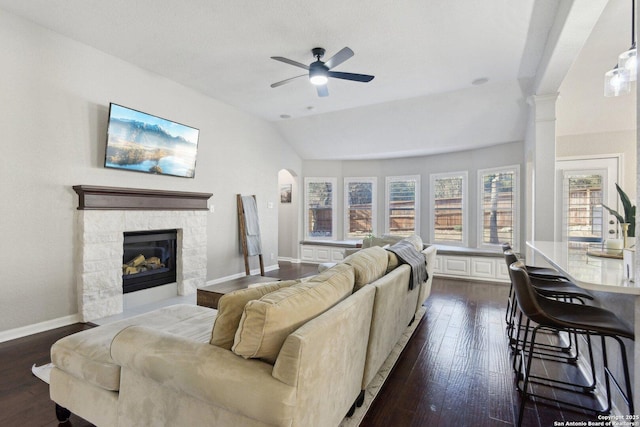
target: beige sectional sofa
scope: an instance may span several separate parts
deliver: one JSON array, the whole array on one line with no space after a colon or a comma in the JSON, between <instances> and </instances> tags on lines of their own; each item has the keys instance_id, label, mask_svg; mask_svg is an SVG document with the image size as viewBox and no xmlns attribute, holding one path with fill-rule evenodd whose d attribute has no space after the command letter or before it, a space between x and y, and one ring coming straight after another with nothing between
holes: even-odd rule
<instances>
[{"instance_id":1,"label":"beige sectional sofa","mask_svg":"<svg viewBox=\"0 0 640 427\"><path fill-rule=\"evenodd\" d=\"M220 298L218 311L191 305L176 305L65 337L54 344L51 351L54 368L51 373L50 394L62 419L67 414L65 408L99 426L188 426L199 425L238 426L337 426L376 373L430 291L431 280L409 291L410 268L406 265L396 266L389 252L377 247L359 251L337 265L309 279L277 282L234 292ZM432 271L433 260L427 264Z\"/></svg>"}]
</instances>

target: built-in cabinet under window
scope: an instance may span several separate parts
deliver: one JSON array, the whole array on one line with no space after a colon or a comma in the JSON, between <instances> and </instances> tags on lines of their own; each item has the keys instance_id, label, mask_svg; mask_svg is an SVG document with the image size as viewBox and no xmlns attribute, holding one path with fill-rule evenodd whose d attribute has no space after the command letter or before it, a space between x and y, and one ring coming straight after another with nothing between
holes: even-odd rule
<instances>
[{"instance_id":1,"label":"built-in cabinet under window","mask_svg":"<svg viewBox=\"0 0 640 427\"><path fill-rule=\"evenodd\" d=\"M438 276L461 278L483 281L504 282L509 282L509 276L505 261L503 256L478 256L439 254L436 257L436 264L434 268L434 273Z\"/></svg>"}]
</instances>

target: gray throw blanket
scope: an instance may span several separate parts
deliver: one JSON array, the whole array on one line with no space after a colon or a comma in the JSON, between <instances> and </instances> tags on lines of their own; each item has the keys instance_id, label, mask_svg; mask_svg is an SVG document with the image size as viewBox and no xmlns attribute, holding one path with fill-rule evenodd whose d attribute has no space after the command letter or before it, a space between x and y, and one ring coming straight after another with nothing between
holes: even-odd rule
<instances>
[{"instance_id":1,"label":"gray throw blanket","mask_svg":"<svg viewBox=\"0 0 640 427\"><path fill-rule=\"evenodd\" d=\"M255 198L251 196L242 196L242 201L244 212L246 237L248 254L249 256L253 256L261 254L261 242L257 206Z\"/></svg>"},{"instance_id":2,"label":"gray throw blanket","mask_svg":"<svg viewBox=\"0 0 640 427\"><path fill-rule=\"evenodd\" d=\"M400 264L408 264L411 268L412 273L409 284L409 289L412 290L416 284L420 285L428 279L428 274L426 268L426 260L424 254L416 250L416 248L409 242L403 240L388 248L387 250L394 253L397 257Z\"/></svg>"}]
</instances>

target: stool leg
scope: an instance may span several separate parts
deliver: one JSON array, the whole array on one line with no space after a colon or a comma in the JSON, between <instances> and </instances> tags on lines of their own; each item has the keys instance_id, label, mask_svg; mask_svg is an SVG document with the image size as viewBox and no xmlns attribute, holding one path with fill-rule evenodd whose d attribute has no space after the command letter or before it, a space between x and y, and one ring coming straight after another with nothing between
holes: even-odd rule
<instances>
[{"instance_id":1,"label":"stool leg","mask_svg":"<svg viewBox=\"0 0 640 427\"><path fill-rule=\"evenodd\" d=\"M621 339L617 336L611 336L619 343L623 367L623 372L626 391L623 391L613 375L611 373L608 367L606 356L605 337L602 336L603 355L605 374L605 382L607 389L607 396L608 410L612 407L611 402L609 378L611 378L624 399L629 409L630 415L634 415L634 410L633 395L628 365L628 359L626 353L626 348Z\"/></svg>"},{"instance_id":2,"label":"stool leg","mask_svg":"<svg viewBox=\"0 0 640 427\"><path fill-rule=\"evenodd\" d=\"M625 345L619 337L614 337L618 342L620 346L620 351L622 356L623 368L626 386L627 391L627 395L626 397L629 409L630 415L635 415L633 396L627 358Z\"/></svg>"},{"instance_id":3,"label":"stool leg","mask_svg":"<svg viewBox=\"0 0 640 427\"><path fill-rule=\"evenodd\" d=\"M609 373L608 364L608 360L606 348L605 336L601 336L602 355L603 361L604 374L606 395L607 405L603 412L608 414L612 405L611 400L611 391Z\"/></svg>"},{"instance_id":4,"label":"stool leg","mask_svg":"<svg viewBox=\"0 0 640 427\"><path fill-rule=\"evenodd\" d=\"M586 391L591 391L595 390L596 384L597 382L595 365L592 346L590 334L586 334L587 346L588 350L592 381L591 386L583 388ZM576 340L577 342L577 335ZM577 351L577 345L576 348Z\"/></svg>"},{"instance_id":5,"label":"stool leg","mask_svg":"<svg viewBox=\"0 0 640 427\"><path fill-rule=\"evenodd\" d=\"M529 381L529 375L531 368L532 363L534 346L538 329L537 325L533 330L531 334L531 339L529 343L525 342L523 343L523 347L521 351L521 358L523 365L526 355L526 345L529 344L529 354L526 360L526 364L523 381L523 385L521 390L521 401L517 426L520 427L522 424L525 406L526 402L528 398L528 394L527 390ZM525 339L528 334L529 333L525 332Z\"/></svg>"},{"instance_id":6,"label":"stool leg","mask_svg":"<svg viewBox=\"0 0 640 427\"><path fill-rule=\"evenodd\" d=\"M508 327L510 324L510 315L513 296L513 286L514 285L510 284L509 292L507 300L507 307L505 313L505 321Z\"/></svg>"}]
</instances>

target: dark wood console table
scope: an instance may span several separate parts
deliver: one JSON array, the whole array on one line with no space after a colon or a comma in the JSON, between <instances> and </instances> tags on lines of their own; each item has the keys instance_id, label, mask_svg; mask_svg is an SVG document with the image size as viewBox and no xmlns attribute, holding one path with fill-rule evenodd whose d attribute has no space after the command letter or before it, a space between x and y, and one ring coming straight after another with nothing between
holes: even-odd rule
<instances>
[{"instance_id":1,"label":"dark wood console table","mask_svg":"<svg viewBox=\"0 0 640 427\"><path fill-rule=\"evenodd\" d=\"M217 309L219 299L224 295L233 291L241 289L246 289L250 284L275 282L281 280L273 277L259 276L247 276L241 278L200 288L197 289L197 305Z\"/></svg>"}]
</instances>

